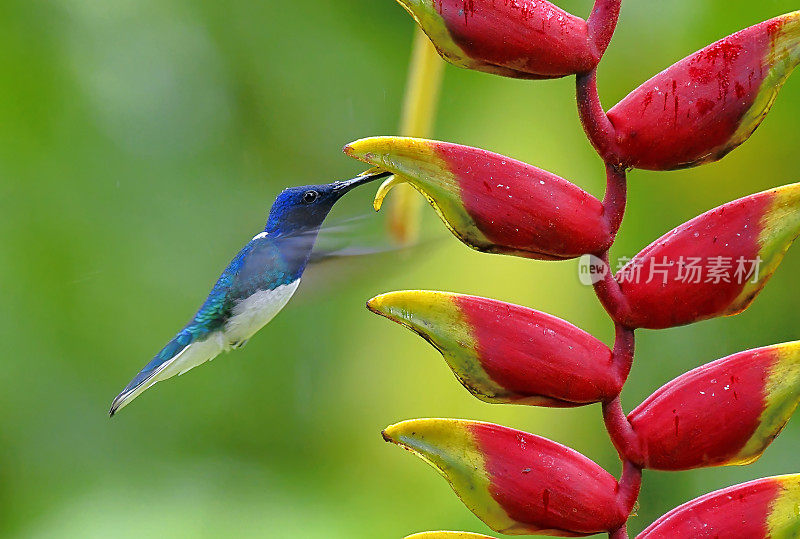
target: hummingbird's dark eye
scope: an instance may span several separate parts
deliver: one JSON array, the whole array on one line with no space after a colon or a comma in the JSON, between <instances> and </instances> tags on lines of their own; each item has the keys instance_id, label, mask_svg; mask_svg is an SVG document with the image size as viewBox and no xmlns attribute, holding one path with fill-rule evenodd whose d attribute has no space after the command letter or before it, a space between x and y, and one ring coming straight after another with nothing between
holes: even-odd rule
<instances>
[{"instance_id":1,"label":"hummingbird's dark eye","mask_svg":"<svg viewBox=\"0 0 800 539\"><path fill-rule=\"evenodd\" d=\"M319 196L318 192L313 190L309 190L304 193L302 199L304 203L309 204L314 202L318 197Z\"/></svg>"}]
</instances>

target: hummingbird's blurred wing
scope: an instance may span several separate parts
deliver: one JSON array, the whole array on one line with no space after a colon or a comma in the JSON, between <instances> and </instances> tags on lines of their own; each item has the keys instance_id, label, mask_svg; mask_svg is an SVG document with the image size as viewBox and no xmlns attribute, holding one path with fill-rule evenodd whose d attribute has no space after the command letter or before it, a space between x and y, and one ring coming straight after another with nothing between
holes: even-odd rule
<instances>
[{"instance_id":1,"label":"hummingbird's blurred wing","mask_svg":"<svg viewBox=\"0 0 800 539\"><path fill-rule=\"evenodd\" d=\"M329 294L358 282L362 283L384 278L389 274L403 271L412 261L427 258L432 250L445 235L425 238L412 245L398 245L387 237L385 224L382 220L377 227L381 235L375 234L369 237L358 234L342 234L345 228L337 226L332 234L323 230L324 235L312 253L308 267L303 275L303 285L295 301L301 303L319 301L320 294ZM357 228L362 226L358 221Z\"/></svg>"},{"instance_id":2,"label":"hummingbird's blurred wing","mask_svg":"<svg viewBox=\"0 0 800 539\"><path fill-rule=\"evenodd\" d=\"M363 235L363 227L359 227L358 223L364 221L366 217L354 217L330 226L324 226L318 230L299 230L289 234L285 234L276 240L280 247L281 254L288 265L299 264L303 266L310 261L316 260L317 256L313 255L309 258L311 251L323 253L341 250L354 242L359 241L357 237Z\"/></svg>"},{"instance_id":3,"label":"hummingbird's blurred wing","mask_svg":"<svg viewBox=\"0 0 800 539\"><path fill-rule=\"evenodd\" d=\"M383 222L375 213L349 217L324 226L318 231L302 231L280 238L282 256L286 258L288 263L306 262L303 258L308 257L307 263L314 264L340 258L378 254L404 250L408 247L395 244L387 236ZM309 242L315 243L309 258L308 248Z\"/></svg>"}]
</instances>

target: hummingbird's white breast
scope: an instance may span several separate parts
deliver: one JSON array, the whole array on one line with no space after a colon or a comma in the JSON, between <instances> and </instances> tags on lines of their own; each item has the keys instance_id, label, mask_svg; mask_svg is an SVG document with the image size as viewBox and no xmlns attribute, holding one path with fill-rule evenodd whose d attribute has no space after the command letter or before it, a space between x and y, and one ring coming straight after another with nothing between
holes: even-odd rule
<instances>
[{"instance_id":1,"label":"hummingbird's white breast","mask_svg":"<svg viewBox=\"0 0 800 539\"><path fill-rule=\"evenodd\" d=\"M122 396L115 410L122 408L144 391L158 382L184 373L201 364L213 359L222 352L241 345L266 324L285 306L298 287L300 278L293 282L270 290L262 290L241 301L234 306L232 315L222 329L210 333L205 339L193 342L174 357L162 364L147 381Z\"/></svg>"},{"instance_id":2,"label":"hummingbird's white breast","mask_svg":"<svg viewBox=\"0 0 800 539\"><path fill-rule=\"evenodd\" d=\"M224 326L223 331L228 348L240 345L268 323L287 303L295 292L300 282L300 278L288 284L279 286L271 290L262 290L237 303L233 309L232 315Z\"/></svg>"}]
</instances>

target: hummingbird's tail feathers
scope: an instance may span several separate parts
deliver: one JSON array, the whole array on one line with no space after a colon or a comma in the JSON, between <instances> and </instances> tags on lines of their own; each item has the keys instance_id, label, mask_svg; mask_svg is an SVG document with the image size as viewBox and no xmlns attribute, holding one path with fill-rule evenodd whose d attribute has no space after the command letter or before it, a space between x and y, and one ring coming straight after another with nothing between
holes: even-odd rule
<instances>
[{"instance_id":1,"label":"hummingbird's tail feathers","mask_svg":"<svg viewBox=\"0 0 800 539\"><path fill-rule=\"evenodd\" d=\"M111 417L138 396L158 382L186 372L194 367L212 359L225 349L223 335L217 331L209 334L202 340L195 340L190 331L184 330L165 346L136 376L114 400L109 413Z\"/></svg>"}]
</instances>

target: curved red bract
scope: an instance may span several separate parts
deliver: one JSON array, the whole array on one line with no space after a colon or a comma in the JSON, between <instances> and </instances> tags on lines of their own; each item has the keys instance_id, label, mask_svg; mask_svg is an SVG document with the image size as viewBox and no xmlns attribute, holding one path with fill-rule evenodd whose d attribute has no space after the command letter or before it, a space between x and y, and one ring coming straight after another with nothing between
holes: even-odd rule
<instances>
[{"instance_id":1,"label":"curved red bract","mask_svg":"<svg viewBox=\"0 0 800 539\"><path fill-rule=\"evenodd\" d=\"M781 490L780 484L773 478L766 478L731 487L711 493L686 503L663 516L637 536L637 539L714 538L764 538L769 537L767 521L771 505Z\"/></svg>"},{"instance_id":2,"label":"curved red bract","mask_svg":"<svg viewBox=\"0 0 800 539\"><path fill-rule=\"evenodd\" d=\"M565 179L536 167L489 151L448 143L434 143L434 148L458 181L463 205L479 230L495 245L524 252L534 252L553 259L573 258L584 254L602 251L610 246L613 236L601 202L591 195Z\"/></svg>"},{"instance_id":3,"label":"curved red bract","mask_svg":"<svg viewBox=\"0 0 800 539\"><path fill-rule=\"evenodd\" d=\"M474 296L454 296L459 309L472 329L481 366L494 382L523 398L527 396L543 396L543 405L570 406L601 401L618 395L622 384L613 367L611 350L596 338L563 320L525 307ZM545 402L544 397L549 397L552 402Z\"/></svg>"},{"instance_id":4,"label":"curved red bract","mask_svg":"<svg viewBox=\"0 0 800 539\"><path fill-rule=\"evenodd\" d=\"M622 161L629 166L643 169L666 170L695 165L705 161L719 159L739 144L730 142L739 127L741 119L754 103L769 69L770 52L774 41L784 23L782 19L773 19L731 35L682 60L643 84L610 110L607 115L616 129Z\"/></svg>"},{"instance_id":5,"label":"curved red bract","mask_svg":"<svg viewBox=\"0 0 800 539\"><path fill-rule=\"evenodd\" d=\"M629 419L643 446L644 464L648 468L664 470L680 470L724 464L737 456L754 434L760 422L760 417L765 408L765 390L770 370L779 359L774 347L743 352L711 363L689 372L663 386L629 414Z\"/></svg>"},{"instance_id":6,"label":"curved red bract","mask_svg":"<svg viewBox=\"0 0 800 539\"><path fill-rule=\"evenodd\" d=\"M627 326L657 329L682 325L724 314L744 288L748 279L735 278L737 260L752 261L759 256L758 236L761 230L760 222L772 200L772 193L766 192L740 199L712 210L680 226L657 240L638 254L616 277L629 306L622 320ZM700 283L687 278L687 266L690 258L700 258L704 268L714 264L714 260L729 261L731 265L727 281L714 282L703 272ZM673 264L667 268L659 267L662 263ZM662 268L665 273L655 273Z\"/></svg>"},{"instance_id":7,"label":"curved red bract","mask_svg":"<svg viewBox=\"0 0 800 539\"><path fill-rule=\"evenodd\" d=\"M469 57L488 64L509 68L520 78L552 78L589 71L596 65L599 59L590 43L586 21L567 12L544 0L489 1L483 0L433 0L433 5L443 20L452 39Z\"/></svg>"},{"instance_id":8,"label":"curved red bract","mask_svg":"<svg viewBox=\"0 0 800 539\"><path fill-rule=\"evenodd\" d=\"M616 529L625 519L616 503L617 481L606 471L591 460L571 449L546 439L521 431L484 423L470 424L470 429L484 457L484 466L490 477L492 496L514 520L531 525L528 532L570 532L566 535L583 535Z\"/></svg>"}]
</instances>

